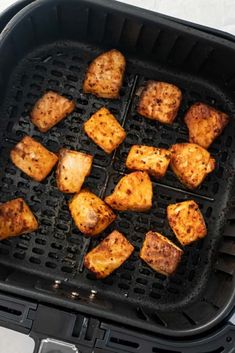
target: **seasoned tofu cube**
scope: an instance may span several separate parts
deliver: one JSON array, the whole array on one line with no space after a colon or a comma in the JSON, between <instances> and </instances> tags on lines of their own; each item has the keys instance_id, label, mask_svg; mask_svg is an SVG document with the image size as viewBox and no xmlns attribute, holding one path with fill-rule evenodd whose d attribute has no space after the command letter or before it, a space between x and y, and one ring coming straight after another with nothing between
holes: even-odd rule
<instances>
[{"instance_id":1,"label":"seasoned tofu cube","mask_svg":"<svg viewBox=\"0 0 235 353\"><path fill-rule=\"evenodd\" d=\"M34 125L42 132L46 132L58 123L68 115L75 109L75 102L72 101L62 96L57 93L52 91L49 91L43 95L36 103L31 113L31 120Z\"/></svg>"},{"instance_id":2,"label":"seasoned tofu cube","mask_svg":"<svg viewBox=\"0 0 235 353\"><path fill-rule=\"evenodd\" d=\"M183 184L190 189L194 189L198 187L202 183L206 176L214 170L215 166L215 160L211 157L209 152L203 148L195 144L187 143L181 143L171 146L171 160L170 164L172 169L176 175Z\"/></svg>"},{"instance_id":3,"label":"seasoned tofu cube","mask_svg":"<svg viewBox=\"0 0 235 353\"><path fill-rule=\"evenodd\" d=\"M204 219L202 214L197 203L192 200L181 202L180 203L172 204L167 207L167 217L170 225L177 238L182 245L187 245L193 242L206 236L207 231Z\"/></svg>"},{"instance_id":4,"label":"seasoned tofu cube","mask_svg":"<svg viewBox=\"0 0 235 353\"><path fill-rule=\"evenodd\" d=\"M115 270L121 266L130 256L134 250L134 248L131 243L127 240L123 234L115 230L111 234L106 237L103 241L86 255L84 261L84 266L96 275L96 278L104 278L108 276Z\"/></svg>"},{"instance_id":5,"label":"seasoned tofu cube","mask_svg":"<svg viewBox=\"0 0 235 353\"><path fill-rule=\"evenodd\" d=\"M19 236L19 235L28 233L33 232L38 229L38 223L35 217L28 206L22 198L19 198L0 204L0 238L1 240L5 239L9 237Z\"/></svg>"},{"instance_id":6,"label":"seasoned tofu cube","mask_svg":"<svg viewBox=\"0 0 235 353\"><path fill-rule=\"evenodd\" d=\"M165 149L148 146L140 145L133 145L131 148L127 157L126 164L127 168L134 170L138 170L145 171L159 179L163 177L165 174L169 165L170 161L171 152Z\"/></svg>"},{"instance_id":7,"label":"seasoned tofu cube","mask_svg":"<svg viewBox=\"0 0 235 353\"><path fill-rule=\"evenodd\" d=\"M93 157L92 155L86 154L81 152L65 149L61 149L59 155L59 160L57 168L56 175L57 185L60 191L67 193L75 193L79 192L83 184L86 177L90 174L92 165Z\"/></svg>"},{"instance_id":8,"label":"seasoned tofu cube","mask_svg":"<svg viewBox=\"0 0 235 353\"><path fill-rule=\"evenodd\" d=\"M17 167L33 179L39 182L46 178L51 171L55 164L57 163L58 159L57 155L49 151L42 145L29 136L25 136L12 150L10 154L11 159L13 163Z\"/></svg>"},{"instance_id":9,"label":"seasoned tofu cube","mask_svg":"<svg viewBox=\"0 0 235 353\"><path fill-rule=\"evenodd\" d=\"M167 238L157 232L149 231L146 235L143 245L140 252L140 258L144 261L154 270L162 274L167 276L172 274L175 272L183 254L183 251Z\"/></svg>"},{"instance_id":10,"label":"seasoned tofu cube","mask_svg":"<svg viewBox=\"0 0 235 353\"><path fill-rule=\"evenodd\" d=\"M143 91L142 91L137 109L137 112L141 115L147 118L159 121L159 122L167 124L172 124L176 116L179 109L182 97L182 94L179 88L172 84L166 83L165 82L149 81Z\"/></svg>"},{"instance_id":11,"label":"seasoned tofu cube","mask_svg":"<svg viewBox=\"0 0 235 353\"><path fill-rule=\"evenodd\" d=\"M89 67L88 67L83 85L83 89L84 93L90 93L98 97L107 98L112 99L119 98L119 92L121 88L123 80L126 63L125 58L118 50L114 49L103 53L93 60Z\"/></svg>"},{"instance_id":12,"label":"seasoned tofu cube","mask_svg":"<svg viewBox=\"0 0 235 353\"><path fill-rule=\"evenodd\" d=\"M69 203L69 208L73 219L76 225L81 232L89 236L94 236L100 233L105 229L115 220L116 216L113 212L108 205L105 204L103 200L102 200L94 194L89 191L83 188L79 193L75 194L71 201Z\"/></svg>"},{"instance_id":13,"label":"seasoned tofu cube","mask_svg":"<svg viewBox=\"0 0 235 353\"><path fill-rule=\"evenodd\" d=\"M105 202L111 206L114 209L121 211L132 211L141 212L149 210L152 206L152 195L153 197L152 183L149 176L146 172L137 171L129 174L121 178L121 179L116 186L112 194L105 198Z\"/></svg>"},{"instance_id":14,"label":"seasoned tofu cube","mask_svg":"<svg viewBox=\"0 0 235 353\"><path fill-rule=\"evenodd\" d=\"M102 149L107 153L111 153L115 149L122 143L126 136L125 130L122 127L112 114L111 114L109 110L103 107L91 116L88 121L86 121L84 125L84 129L88 136Z\"/></svg>"},{"instance_id":15,"label":"seasoned tofu cube","mask_svg":"<svg viewBox=\"0 0 235 353\"><path fill-rule=\"evenodd\" d=\"M228 115L205 104L201 103L196 103L191 106L187 112L184 119L189 131L189 141L207 149L213 142L222 132L229 121Z\"/></svg>"}]
</instances>

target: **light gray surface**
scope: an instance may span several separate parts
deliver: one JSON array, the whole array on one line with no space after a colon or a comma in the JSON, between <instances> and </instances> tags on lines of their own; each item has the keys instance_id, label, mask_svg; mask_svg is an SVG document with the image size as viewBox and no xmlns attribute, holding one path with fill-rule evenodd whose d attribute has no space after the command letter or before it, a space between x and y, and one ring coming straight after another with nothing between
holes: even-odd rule
<instances>
[{"instance_id":1,"label":"light gray surface","mask_svg":"<svg viewBox=\"0 0 235 353\"><path fill-rule=\"evenodd\" d=\"M122 0L122 2L141 7L190 21L223 30L231 33L235 35L235 0ZM33 353L34 343L32 339L28 337L4 328L0 327L0 353ZM7 7L16 2L16 0L0 0L0 13Z\"/></svg>"},{"instance_id":2,"label":"light gray surface","mask_svg":"<svg viewBox=\"0 0 235 353\"><path fill-rule=\"evenodd\" d=\"M8 329L1 327L0 328L0 352L3 353L32 353L34 349L34 340L29 337L28 336Z\"/></svg>"}]
</instances>

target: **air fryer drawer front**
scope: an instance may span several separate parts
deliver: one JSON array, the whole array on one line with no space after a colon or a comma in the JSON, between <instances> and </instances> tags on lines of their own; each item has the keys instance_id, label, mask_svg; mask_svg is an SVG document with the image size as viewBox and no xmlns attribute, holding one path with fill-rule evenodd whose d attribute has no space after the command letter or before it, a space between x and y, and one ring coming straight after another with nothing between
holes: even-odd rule
<instances>
[{"instance_id":1,"label":"air fryer drawer front","mask_svg":"<svg viewBox=\"0 0 235 353\"><path fill-rule=\"evenodd\" d=\"M54 352L61 353L131 353L137 351L141 353L151 352L172 353L182 352L183 353L198 353L231 352L234 346L235 334L235 327L234 325L235 315L228 317L225 325L215 329L212 333L195 338L187 339L182 338L175 340L171 338L162 338L156 335L146 334L137 330L132 330L122 325L111 324L93 317L62 308L33 303L32 301L19 299L15 296L13 297L0 294L0 323L4 326L28 334L35 340L35 346L34 353L50 353Z\"/></svg>"}]
</instances>

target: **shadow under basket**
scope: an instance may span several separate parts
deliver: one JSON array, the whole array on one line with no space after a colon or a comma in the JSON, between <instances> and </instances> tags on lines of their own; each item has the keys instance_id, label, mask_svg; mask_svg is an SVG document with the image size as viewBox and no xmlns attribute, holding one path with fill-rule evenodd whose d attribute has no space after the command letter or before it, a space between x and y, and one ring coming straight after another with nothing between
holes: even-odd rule
<instances>
[{"instance_id":1,"label":"shadow under basket","mask_svg":"<svg viewBox=\"0 0 235 353\"><path fill-rule=\"evenodd\" d=\"M37 216L40 226L38 232L2 241L0 245L0 290L77 310L81 312L157 333L173 336L188 336L208 330L221 322L233 309L235 294L235 256L234 227L235 217L232 191L234 183L235 137L235 43L168 20L150 12L110 1L39 0L19 12L10 22L2 34L0 45L0 200L4 202L17 197L23 197ZM116 220L100 238L90 240L84 237L75 226L70 216L67 205L70 196L60 193L56 186L54 171L43 183L34 182L13 166L9 158L10 149L25 135L30 135L55 152L64 147L94 154L94 162L92 173L84 185L101 197L111 192L119 179L126 173L125 160L131 144L144 144L168 148L175 143L188 141L188 134L183 119L186 110L197 101L207 103L229 114L230 123L223 133L211 146L210 151L216 162L216 169L195 192L184 188L169 169L162 181L153 180L154 190L154 203L152 209L145 213L118 212ZM193 199L200 205L208 228L208 236L202 240L185 248L183 259L176 273L168 278L156 273L140 260L138 255L146 232L151 229L158 231L176 241L166 219L167 204ZM116 100L101 99L82 93L82 83L87 66L99 53L114 47L122 51L128 61L120 99ZM177 117L172 126L166 126L139 116L136 112L139 88L149 79L175 83L183 91L183 100ZM83 256L114 228L122 231L135 247L135 251L129 260L105 280L95 280L83 265ZM104 154L84 133L83 124L89 116L102 106L109 108L126 130L127 136L123 144L111 155ZM38 98L47 90L53 90L76 101L76 109L71 115L45 134L39 132L30 121L30 111ZM74 291L80 293L77 299L72 295Z\"/></svg>"}]
</instances>

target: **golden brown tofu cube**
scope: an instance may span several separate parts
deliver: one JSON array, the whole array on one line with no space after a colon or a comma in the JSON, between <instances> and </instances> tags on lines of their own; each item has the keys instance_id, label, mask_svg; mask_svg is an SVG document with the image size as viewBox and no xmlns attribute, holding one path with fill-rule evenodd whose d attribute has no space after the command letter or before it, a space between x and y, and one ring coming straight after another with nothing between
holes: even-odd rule
<instances>
[{"instance_id":1,"label":"golden brown tofu cube","mask_svg":"<svg viewBox=\"0 0 235 353\"><path fill-rule=\"evenodd\" d=\"M166 83L165 82L149 81L143 91L142 91L137 109L137 112L141 115L147 118L159 121L159 122L167 124L172 124L176 116L179 109L182 97L182 94L179 88L172 84Z\"/></svg>"},{"instance_id":2,"label":"golden brown tofu cube","mask_svg":"<svg viewBox=\"0 0 235 353\"><path fill-rule=\"evenodd\" d=\"M25 136L12 150L10 154L11 159L14 164L17 167L33 179L39 182L46 178L58 160L58 157L53 153L49 151L42 145L29 136Z\"/></svg>"},{"instance_id":3,"label":"golden brown tofu cube","mask_svg":"<svg viewBox=\"0 0 235 353\"><path fill-rule=\"evenodd\" d=\"M85 256L84 263L85 267L95 274L97 278L104 278L108 276L115 270L118 268L127 260L134 250L134 248L131 243L127 240L123 234L115 230L109 235L96 247L92 250Z\"/></svg>"},{"instance_id":4,"label":"golden brown tofu cube","mask_svg":"<svg viewBox=\"0 0 235 353\"><path fill-rule=\"evenodd\" d=\"M207 149L213 142L222 132L229 121L228 115L205 104L201 103L196 103L189 108L184 119L187 126L189 130L189 141Z\"/></svg>"},{"instance_id":5,"label":"golden brown tofu cube","mask_svg":"<svg viewBox=\"0 0 235 353\"><path fill-rule=\"evenodd\" d=\"M207 231L204 219L199 207L195 201L191 200L173 204L172 204L167 207L167 217L170 225L177 238L182 245L187 245L193 242L206 236Z\"/></svg>"},{"instance_id":6,"label":"golden brown tofu cube","mask_svg":"<svg viewBox=\"0 0 235 353\"><path fill-rule=\"evenodd\" d=\"M38 229L38 223L35 217L28 206L22 198L19 198L0 204L0 238L1 240L5 239L9 237L19 236L19 235L28 233L33 232Z\"/></svg>"},{"instance_id":7,"label":"golden brown tofu cube","mask_svg":"<svg viewBox=\"0 0 235 353\"><path fill-rule=\"evenodd\" d=\"M81 232L89 236L94 236L100 233L105 229L115 220L116 216L113 212L108 205L105 204L103 200L102 200L94 194L87 190L83 188L79 193L75 194L71 201L69 203L69 208L73 219L76 225Z\"/></svg>"},{"instance_id":8,"label":"golden brown tofu cube","mask_svg":"<svg viewBox=\"0 0 235 353\"><path fill-rule=\"evenodd\" d=\"M43 95L36 103L31 113L31 120L34 125L42 132L46 132L58 123L68 115L75 109L75 103L72 101L62 96L57 93L52 91L49 91Z\"/></svg>"},{"instance_id":9,"label":"golden brown tofu cube","mask_svg":"<svg viewBox=\"0 0 235 353\"><path fill-rule=\"evenodd\" d=\"M90 174L92 165L93 157L92 155L86 154L81 152L65 149L61 149L59 155L59 160L57 168L56 175L57 185L60 191L67 193L75 193L79 192L83 184L86 177Z\"/></svg>"},{"instance_id":10,"label":"golden brown tofu cube","mask_svg":"<svg viewBox=\"0 0 235 353\"><path fill-rule=\"evenodd\" d=\"M91 116L88 121L86 121L84 125L84 129L88 136L102 149L107 153L111 153L115 149L122 143L126 136L125 130L122 127L112 114L111 114L109 110L103 107Z\"/></svg>"},{"instance_id":11,"label":"golden brown tofu cube","mask_svg":"<svg viewBox=\"0 0 235 353\"><path fill-rule=\"evenodd\" d=\"M183 184L190 189L194 189L198 187L202 183L206 176L214 170L215 166L215 160L211 157L209 152L203 148L195 144L187 143L181 143L171 146L171 162L170 164L172 169L176 175Z\"/></svg>"},{"instance_id":12,"label":"golden brown tofu cube","mask_svg":"<svg viewBox=\"0 0 235 353\"><path fill-rule=\"evenodd\" d=\"M143 245L140 252L140 258L144 261L154 270L162 274L167 276L172 274L175 272L183 254L183 251L168 239L159 233L151 231L149 231L146 235Z\"/></svg>"},{"instance_id":13,"label":"golden brown tofu cube","mask_svg":"<svg viewBox=\"0 0 235 353\"><path fill-rule=\"evenodd\" d=\"M165 174L169 165L170 161L171 152L165 149L148 146L140 145L133 145L131 148L127 157L126 164L127 168L134 170L138 170L145 171L159 179L163 177Z\"/></svg>"},{"instance_id":14,"label":"golden brown tofu cube","mask_svg":"<svg viewBox=\"0 0 235 353\"><path fill-rule=\"evenodd\" d=\"M146 172L137 171L129 174L121 178L121 179L116 186L112 194L106 197L105 198L105 202L111 206L114 209L121 211L125 211L125 210L141 212L146 211L150 209L152 205L152 195L153 197L152 183L149 176Z\"/></svg>"},{"instance_id":15,"label":"golden brown tofu cube","mask_svg":"<svg viewBox=\"0 0 235 353\"><path fill-rule=\"evenodd\" d=\"M103 53L96 58L92 62L88 67L83 85L83 89L84 93L90 93L98 97L107 98L112 99L119 98L119 92L122 85L125 69L126 64L125 57L117 50L114 49Z\"/></svg>"}]
</instances>

